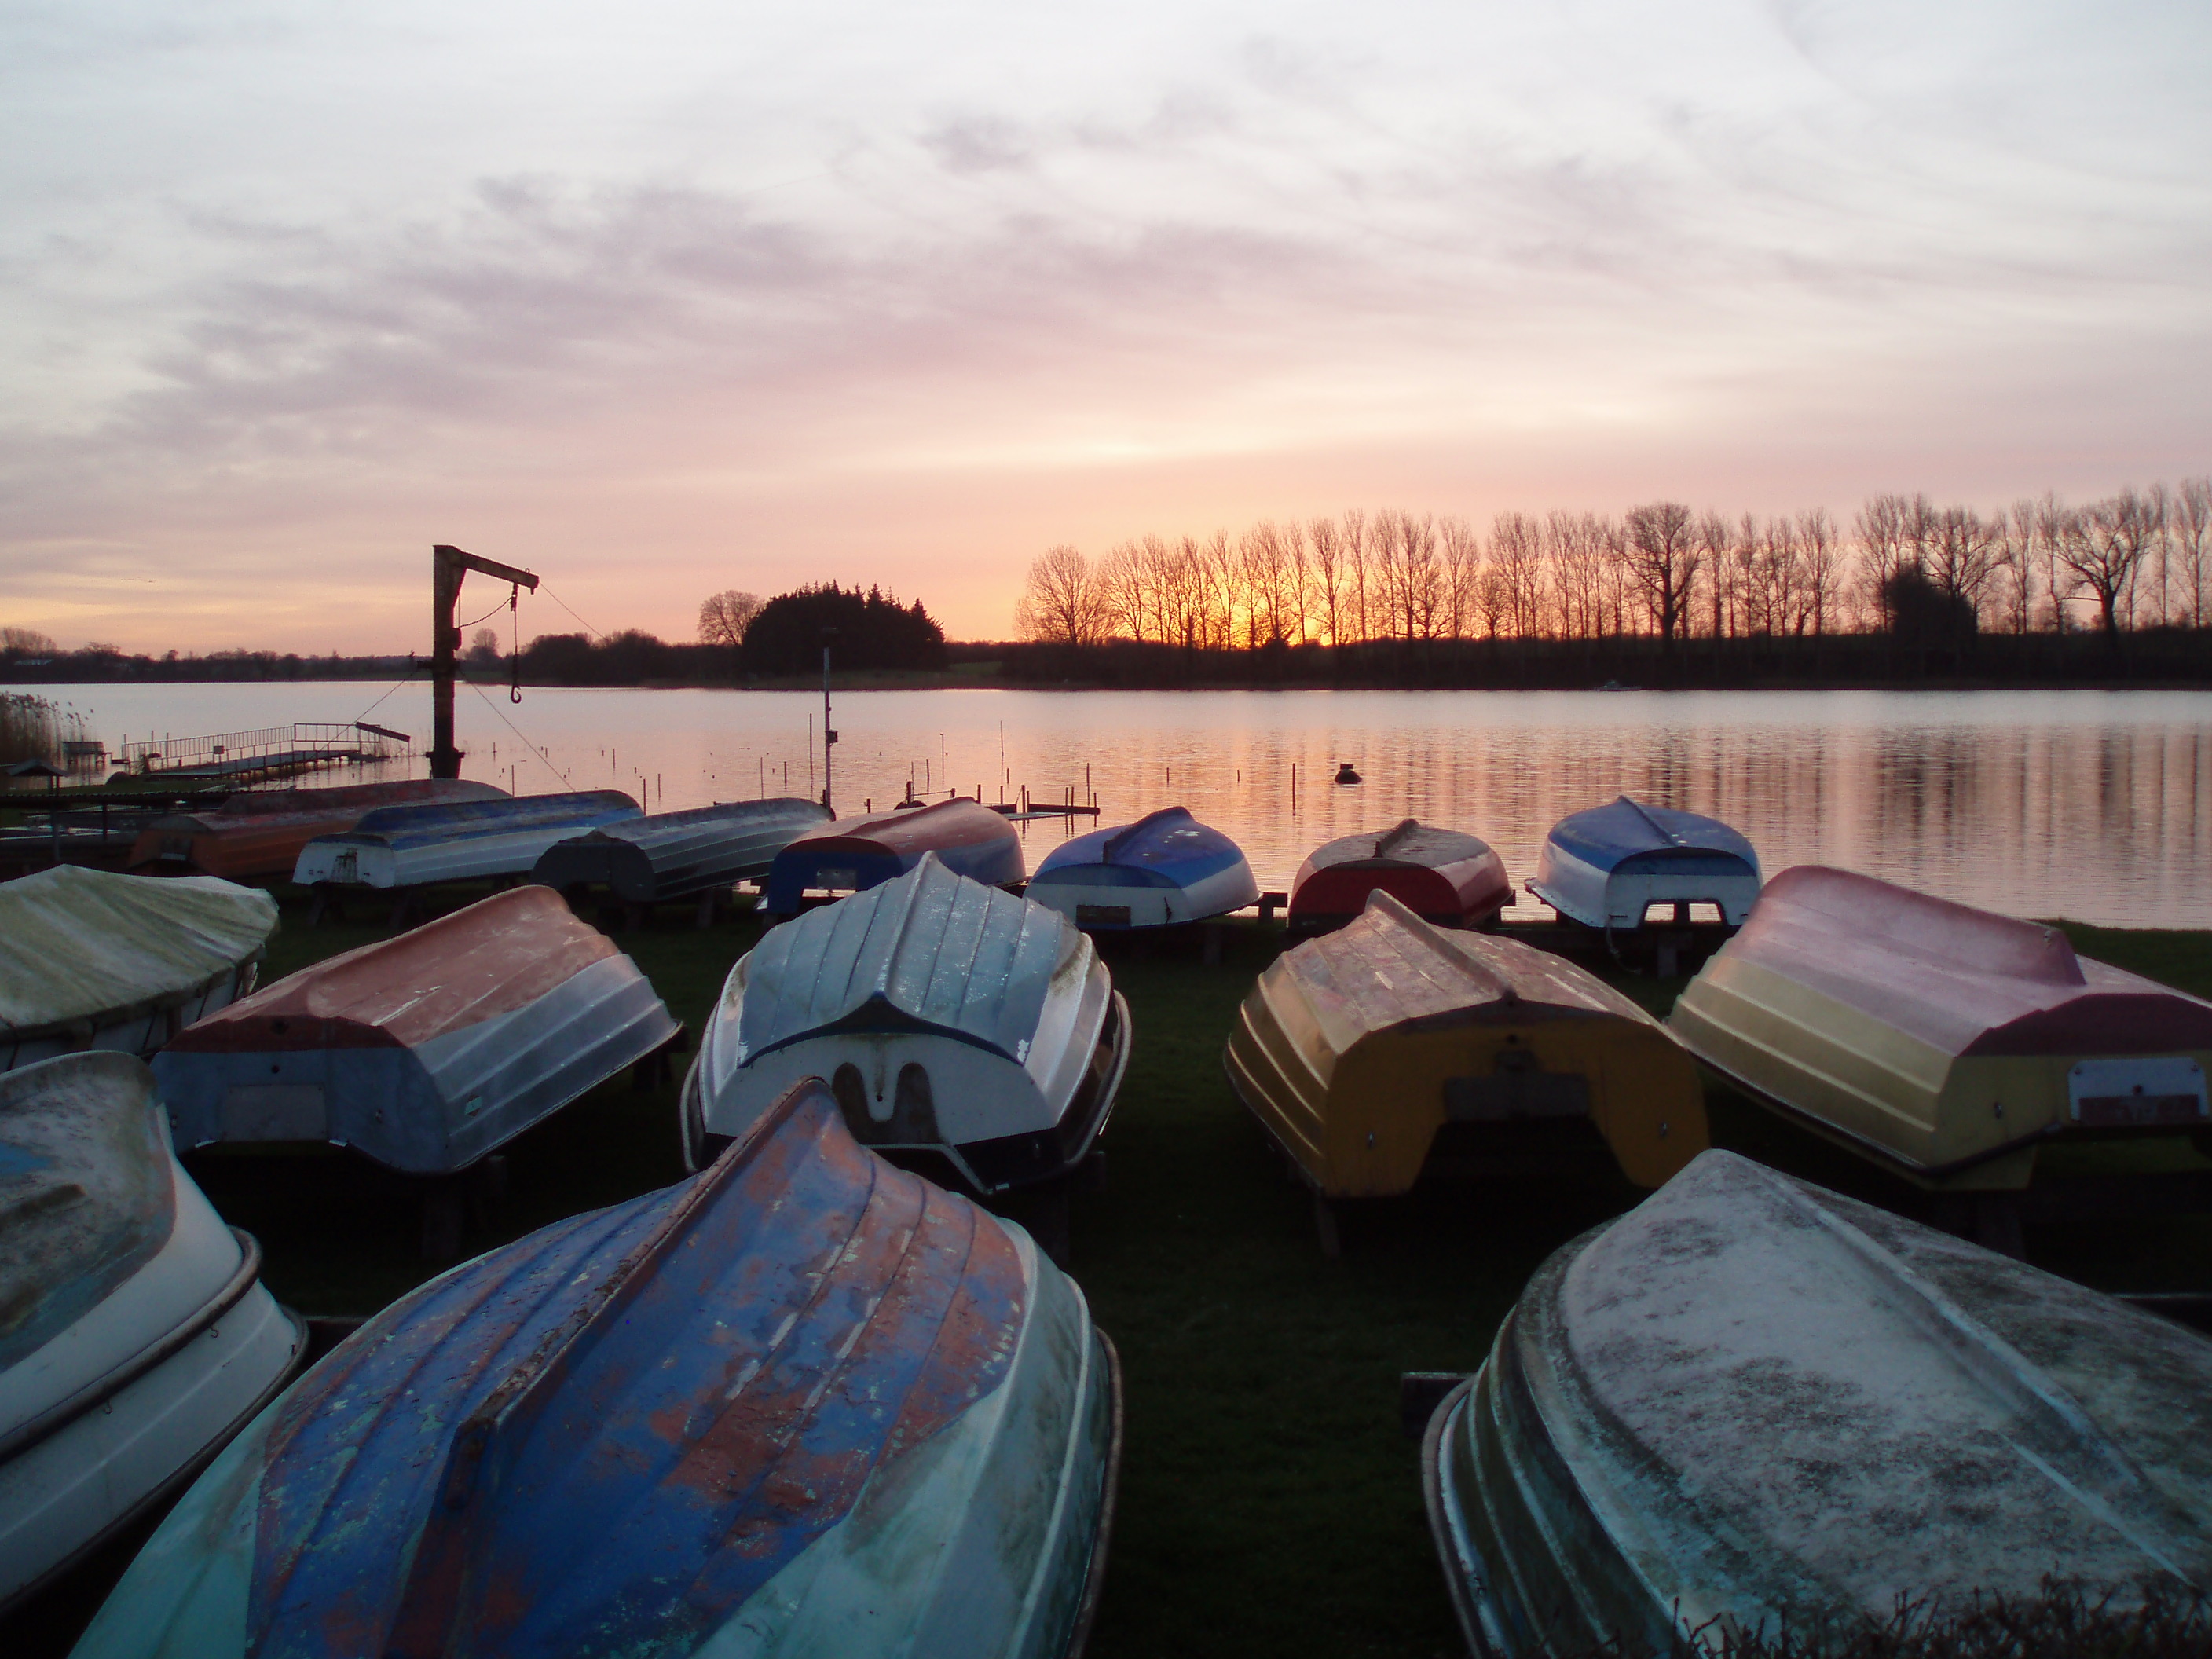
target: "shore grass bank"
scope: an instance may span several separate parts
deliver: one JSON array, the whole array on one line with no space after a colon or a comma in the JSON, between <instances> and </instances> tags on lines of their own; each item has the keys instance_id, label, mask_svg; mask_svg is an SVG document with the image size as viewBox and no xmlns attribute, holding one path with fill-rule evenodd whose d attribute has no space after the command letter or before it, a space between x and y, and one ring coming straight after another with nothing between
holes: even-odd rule
<instances>
[{"instance_id":1,"label":"shore grass bank","mask_svg":"<svg viewBox=\"0 0 2212 1659\"><path fill-rule=\"evenodd\" d=\"M1073 1269L1125 1362L1127 1420L1121 1499L1093 1656L1451 1655L1460 1644L1424 1518L1415 1444L1401 1432L1396 1381L1402 1371L1474 1369L1532 1269L1563 1242L1633 1204L1640 1194L1618 1180L1500 1191L1440 1187L1401 1200L1346 1206L1342 1259L1322 1259L1307 1195L1286 1180L1224 1079L1220 1051L1239 1000L1281 943L1279 927L1239 924L1218 968L1166 951L1110 954L1138 1033L1131 1070L1109 1136L1106 1188L1074 1200ZM411 1196L361 1162L336 1153L318 1158L198 1158L192 1170L228 1218L261 1237L274 1293L307 1315L369 1315L427 1277ZM507 1194L469 1221L469 1253L680 1178L675 1082L635 1094L626 1077L605 1085L510 1146ZM2212 1289L2212 1218L2156 1218L2028 1232L2029 1255L2040 1266L2112 1289ZM695 1034L736 957L759 936L749 915L697 933L672 908L655 927L617 936ZM64 1653L148 1529L142 1528L0 1629L0 1650L19 1659ZM1880 1197L1864 1168L1718 1091L1711 1101L1716 1139L1828 1184ZM2068 928L2082 951L2200 994L2212 994L2212 933ZM303 895L288 894L264 981L388 933L379 919L308 930ZM1685 981L1630 978L1615 982L1662 1013Z\"/></svg>"}]
</instances>

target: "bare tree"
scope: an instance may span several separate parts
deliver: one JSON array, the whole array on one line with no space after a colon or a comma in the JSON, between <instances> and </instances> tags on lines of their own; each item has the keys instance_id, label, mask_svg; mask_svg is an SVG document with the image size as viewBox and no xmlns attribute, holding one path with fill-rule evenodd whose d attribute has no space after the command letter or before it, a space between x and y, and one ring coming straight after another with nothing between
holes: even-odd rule
<instances>
[{"instance_id":1,"label":"bare tree","mask_svg":"<svg viewBox=\"0 0 2212 1659\"><path fill-rule=\"evenodd\" d=\"M1635 507L1627 516L1624 548L1626 575L1647 609L1665 646L1670 647L1684 625L1701 560L1693 533L1693 518L1688 507L1676 502L1658 502Z\"/></svg>"},{"instance_id":2,"label":"bare tree","mask_svg":"<svg viewBox=\"0 0 2212 1659\"><path fill-rule=\"evenodd\" d=\"M697 636L702 643L724 646L734 650L741 648L747 627L762 608L763 602L750 592L727 590L711 596L702 603L697 621Z\"/></svg>"},{"instance_id":3,"label":"bare tree","mask_svg":"<svg viewBox=\"0 0 2212 1659\"><path fill-rule=\"evenodd\" d=\"M1314 518L1307 527L1313 556L1309 567L1307 611L1320 622L1331 647L1344 643L1343 619L1340 611L1343 599L1344 545L1334 520L1325 516Z\"/></svg>"},{"instance_id":4,"label":"bare tree","mask_svg":"<svg viewBox=\"0 0 2212 1659\"><path fill-rule=\"evenodd\" d=\"M1437 527L1443 554L1443 616L1442 631L1445 637L1455 639L1468 637L1474 617L1474 588L1483 562L1480 536L1464 519L1449 515L1439 520Z\"/></svg>"},{"instance_id":5,"label":"bare tree","mask_svg":"<svg viewBox=\"0 0 2212 1659\"><path fill-rule=\"evenodd\" d=\"M494 629L486 627L477 629L472 636L465 659L471 665L481 668L494 665L498 661L500 655L498 635Z\"/></svg>"},{"instance_id":6,"label":"bare tree","mask_svg":"<svg viewBox=\"0 0 2212 1659\"><path fill-rule=\"evenodd\" d=\"M1094 644L1104 633L1108 611L1104 591L1089 561L1074 545L1061 544L1050 548L1032 562L1013 617L1022 638L1039 642L1070 646Z\"/></svg>"},{"instance_id":7,"label":"bare tree","mask_svg":"<svg viewBox=\"0 0 2212 1659\"><path fill-rule=\"evenodd\" d=\"M1803 617L1809 622L1811 632L1817 636L1828 633L1838 605L1844 575L1844 555L1840 534L1825 508L1814 508L1797 515L1796 532L1802 572L1801 599Z\"/></svg>"},{"instance_id":8,"label":"bare tree","mask_svg":"<svg viewBox=\"0 0 2212 1659\"><path fill-rule=\"evenodd\" d=\"M1540 634L1547 573L1544 562L1544 537L1537 521L1521 513L1508 511L1494 517L1490 543L1490 562L1504 584L1507 599L1505 629L1511 637L1531 638Z\"/></svg>"},{"instance_id":9,"label":"bare tree","mask_svg":"<svg viewBox=\"0 0 2212 1659\"><path fill-rule=\"evenodd\" d=\"M0 626L0 653L50 656L58 653L58 646L52 637L40 630L16 625Z\"/></svg>"},{"instance_id":10,"label":"bare tree","mask_svg":"<svg viewBox=\"0 0 2212 1659\"><path fill-rule=\"evenodd\" d=\"M2132 487L2069 515L2063 526L2057 557L2098 600L2101 626L2112 649L2118 649L2118 622L2119 611L2164 529L2159 510L2163 504Z\"/></svg>"},{"instance_id":11,"label":"bare tree","mask_svg":"<svg viewBox=\"0 0 2212 1659\"><path fill-rule=\"evenodd\" d=\"M2033 627L2037 588L2036 560L2038 509L2033 501L2024 500L2015 502L2009 511L1999 510L1990 520L1997 542L1993 561L1996 574L1994 601L2003 630L2023 635Z\"/></svg>"},{"instance_id":12,"label":"bare tree","mask_svg":"<svg viewBox=\"0 0 2212 1659\"><path fill-rule=\"evenodd\" d=\"M1360 509L1349 509L1342 515L1342 541L1352 582L1352 606L1354 639L1363 641L1374 636L1373 614L1370 609L1369 556L1365 515Z\"/></svg>"},{"instance_id":13,"label":"bare tree","mask_svg":"<svg viewBox=\"0 0 2212 1659\"><path fill-rule=\"evenodd\" d=\"M2181 586L2180 603L2192 628L2203 629L2207 592L2208 562L2212 562L2212 477L2184 477L2176 489L2171 523L2174 550Z\"/></svg>"},{"instance_id":14,"label":"bare tree","mask_svg":"<svg viewBox=\"0 0 2212 1659\"><path fill-rule=\"evenodd\" d=\"M1930 584L1940 592L1961 602L1972 611L1978 626L1985 596L1996 574L2001 538L1997 524L1967 507L1952 507L1929 514L1923 568Z\"/></svg>"}]
</instances>

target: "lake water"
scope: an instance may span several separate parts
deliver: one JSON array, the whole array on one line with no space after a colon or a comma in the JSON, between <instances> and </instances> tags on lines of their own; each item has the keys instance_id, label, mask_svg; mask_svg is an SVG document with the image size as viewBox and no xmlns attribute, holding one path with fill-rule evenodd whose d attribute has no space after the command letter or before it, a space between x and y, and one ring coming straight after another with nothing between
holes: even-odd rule
<instances>
[{"instance_id":1,"label":"lake water","mask_svg":"<svg viewBox=\"0 0 2212 1659\"><path fill-rule=\"evenodd\" d=\"M1037 801L1097 798L1109 824L1178 802L1239 841L1265 889L1282 890L1310 848L1339 834L1386 829L1408 815L1480 835L1500 850L1516 884L1531 875L1546 830L1562 815L1624 793L1724 818L1753 838L1769 874L1798 862L1841 865L1997 911L2119 926L2212 927L2212 692L1680 693L1313 692L1079 693L952 690L837 695L836 805L890 805L906 787L1010 799L1024 785ZM522 792L617 787L658 811L769 793L819 793L819 695L738 691L531 690L514 706L503 689L461 690L457 710L465 773ZM108 743L362 716L428 739L428 690L335 683L28 688L85 714L91 734ZM1031 865L1068 831L1035 822L1024 827ZM1350 760L1365 778L1357 787L1330 785L1337 762Z\"/></svg>"}]
</instances>

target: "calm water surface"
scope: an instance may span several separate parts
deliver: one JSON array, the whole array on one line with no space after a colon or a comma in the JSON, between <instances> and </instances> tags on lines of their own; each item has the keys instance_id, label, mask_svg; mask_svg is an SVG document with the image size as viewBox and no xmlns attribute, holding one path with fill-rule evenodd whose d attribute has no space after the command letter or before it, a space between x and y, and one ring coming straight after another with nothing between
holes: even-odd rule
<instances>
[{"instance_id":1,"label":"calm water surface","mask_svg":"<svg viewBox=\"0 0 2212 1659\"><path fill-rule=\"evenodd\" d=\"M1622 793L1723 817L1753 838L1769 874L1798 862L1837 864L2002 912L2124 926L2212 926L2212 693L1486 693L1482 692L1073 693L979 690L839 694L836 802L842 811L890 805L906 787L1008 798L1025 784L1037 800L1097 797L1109 823L1179 803L1239 840L1265 889L1285 890L1304 853L1325 839L1415 817L1479 834L1499 849L1517 884L1531 874L1547 828L1560 816ZM794 693L531 690L520 706L463 689L457 711L466 774L523 792L618 787L659 811L757 795L819 792L821 699ZM386 688L344 682L293 685L31 687L85 714L92 733L114 748L126 737L195 734L361 716ZM387 696L370 717L428 741L428 690L413 684ZM1031 865L1066 833L1055 823L1025 827ZM1344 759L1364 775L1358 787L1328 782Z\"/></svg>"}]
</instances>

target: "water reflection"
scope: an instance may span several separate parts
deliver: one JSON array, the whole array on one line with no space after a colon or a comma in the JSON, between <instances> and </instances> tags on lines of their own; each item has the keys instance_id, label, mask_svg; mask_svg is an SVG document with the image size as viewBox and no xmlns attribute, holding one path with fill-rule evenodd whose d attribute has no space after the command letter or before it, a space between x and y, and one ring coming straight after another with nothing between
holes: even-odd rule
<instances>
[{"instance_id":1,"label":"water reflection","mask_svg":"<svg viewBox=\"0 0 2212 1659\"><path fill-rule=\"evenodd\" d=\"M1323 839L1416 817L1480 834L1499 848L1516 881L1531 874L1545 830L1561 815L1622 793L1723 817L1751 836L1769 872L1803 861L1838 864L2001 911L2132 926L2212 927L2211 693L1122 693L951 692L841 694L836 702L838 805L887 805L913 782L998 798L1026 784L1039 800L1096 793L1111 822L1180 802L1240 840L1265 888L1284 890L1304 854ZM818 789L820 700L796 694L533 690L512 711L463 694L459 714L467 772L522 791L622 787L661 809L785 791ZM305 685L62 688L103 738L236 729L291 720L349 719L383 687ZM382 705L376 720L427 732L427 695L410 686ZM1025 831L1032 864L1066 831L1035 823ZM1348 759L1366 781L1341 788L1328 780Z\"/></svg>"}]
</instances>

